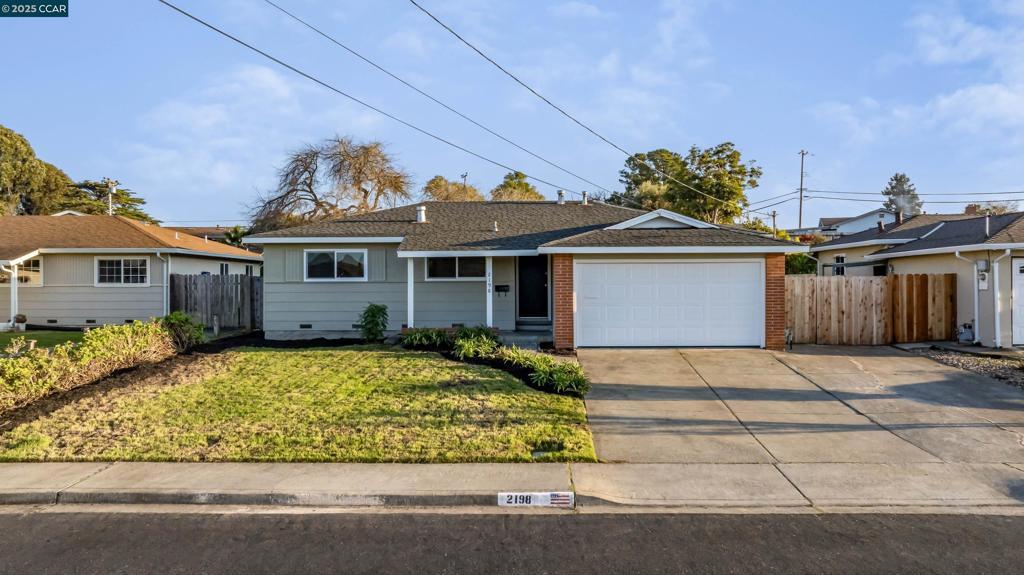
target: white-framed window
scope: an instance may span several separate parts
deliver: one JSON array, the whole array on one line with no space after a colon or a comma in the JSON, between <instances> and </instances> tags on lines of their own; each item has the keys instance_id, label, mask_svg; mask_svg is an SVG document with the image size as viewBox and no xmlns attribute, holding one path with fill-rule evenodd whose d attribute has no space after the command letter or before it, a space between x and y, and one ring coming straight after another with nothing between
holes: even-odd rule
<instances>
[{"instance_id":1,"label":"white-framed window","mask_svg":"<svg viewBox=\"0 0 1024 575\"><path fill-rule=\"evenodd\" d=\"M24 261L18 264L18 287L35 287L42 286L43 282L42 267L42 260L38 258ZM0 272L0 285L9 285L11 281L10 273Z\"/></svg>"},{"instance_id":2,"label":"white-framed window","mask_svg":"<svg viewBox=\"0 0 1024 575\"><path fill-rule=\"evenodd\" d=\"M253 276L254 274L254 265L252 264L245 264L244 268L245 272L244 272L246 276Z\"/></svg>"},{"instance_id":3,"label":"white-framed window","mask_svg":"<svg viewBox=\"0 0 1024 575\"><path fill-rule=\"evenodd\" d=\"M219 271L220 275L229 275L229 264L227 263L220 263L219 266Z\"/></svg>"},{"instance_id":4,"label":"white-framed window","mask_svg":"<svg viewBox=\"0 0 1024 575\"><path fill-rule=\"evenodd\" d=\"M367 249L326 250L309 249L304 251L304 280L308 282L325 281L367 281Z\"/></svg>"},{"instance_id":5,"label":"white-framed window","mask_svg":"<svg viewBox=\"0 0 1024 575\"><path fill-rule=\"evenodd\" d=\"M835 255L834 258L834 264L832 268L833 276L844 276L846 271L844 266L845 262L845 255Z\"/></svg>"},{"instance_id":6,"label":"white-framed window","mask_svg":"<svg viewBox=\"0 0 1024 575\"><path fill-rule=\"evenodd\" d=\"M485 257L427 257L425 268L425 281L484 281L486 272Z\"/></svg>"},{"instance_id":7,"label":"white-framed window","mask_svg":"<svg viewBox=\"0 0 1024 575\"><path fill-rule=\"evenodd\" d=\"M117 257L97 256L95 260L95 286L100 287L148 287L150 283L149 272L149 257Z\"/></svg>"}]
</instances>

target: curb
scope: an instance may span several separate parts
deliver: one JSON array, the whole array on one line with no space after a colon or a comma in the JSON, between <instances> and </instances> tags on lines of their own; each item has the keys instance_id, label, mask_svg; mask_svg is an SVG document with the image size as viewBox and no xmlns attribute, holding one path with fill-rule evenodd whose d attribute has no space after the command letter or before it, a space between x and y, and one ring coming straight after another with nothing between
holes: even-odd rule
<instances>
[{"instance_id":1,"label":"curb","mask_svg":"<svg viewBox=\"0 0 1024 575\"><path fill-rule=\"evenodd\" d=\"M320 492L214 492L192 491L141 491L71 490L59 493L52 503L63 504L150 504L288 506L394 507L449 507L472 506L496 506L497 494L355 494ZM4 494L0 494L0 503L7 502Z\"/></svg>"}]
</instances>

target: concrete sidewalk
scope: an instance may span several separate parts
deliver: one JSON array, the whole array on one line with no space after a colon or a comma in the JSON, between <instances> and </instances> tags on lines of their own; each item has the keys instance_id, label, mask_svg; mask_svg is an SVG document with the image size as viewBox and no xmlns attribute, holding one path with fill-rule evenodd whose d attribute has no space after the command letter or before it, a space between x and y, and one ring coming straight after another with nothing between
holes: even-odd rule
<instances>
[{"instance_id":1,"label":"concrete sidewalk","mask_svg":"<svg viewBox=\"0 0 1024 575\"><path fill-rule=\"evenodd\" d=\"M578 507L631 509L656 508L698 509L721 508L795 511L916 507L959 512L987 507L1024 508L1024 465L943 463L661 464L468 464L437 465L389 464L151 463L0 463L0 504L200 504L371 507L495 507L498 492L575 492Z\"/></svg>"}]
</instances>

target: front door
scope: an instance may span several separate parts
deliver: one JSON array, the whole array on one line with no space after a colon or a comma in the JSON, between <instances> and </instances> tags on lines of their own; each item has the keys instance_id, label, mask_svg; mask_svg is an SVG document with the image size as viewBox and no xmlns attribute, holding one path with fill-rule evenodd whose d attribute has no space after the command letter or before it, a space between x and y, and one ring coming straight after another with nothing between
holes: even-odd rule
<instances>
[{"instance_id":1,"label":"front door","mask_svg":"<svg viewBox=\"0 0 1024 575\"><path fill-rule=\"evenodd\" d=\"M1012 334L1012 345L1024 345L1024 258L1012 258L1012 289L1011 298L1012 314L1011 318Z\"/></svg>"},{"instance_id":2,"label":"front door","mask_svg":"<svg viewBox=\"0 0 1024 575\"><path fill-rule=\"evenodd\" d=\"M519 318L549 318L548 296L549 292L548 255L539 255L537 256L518 256L518 294Z\"/></svg>"}]
</instances>

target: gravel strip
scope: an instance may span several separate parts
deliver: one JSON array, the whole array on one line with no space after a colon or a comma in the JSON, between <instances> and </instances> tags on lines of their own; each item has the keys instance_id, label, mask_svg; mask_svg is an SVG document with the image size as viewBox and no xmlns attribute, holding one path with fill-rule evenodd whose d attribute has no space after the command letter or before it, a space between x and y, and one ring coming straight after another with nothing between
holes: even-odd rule
<instances>
[{"instance_id":1,"label":"gravel strip","mask_svg":"<svg viewBox=\"0 0 1024 575\"><path fill-rule=\"evenodd\" d=\"M993 358L943 350L927 349L914 352L944 364L985 375L1017 387L1024 389L1024 360Z\"/></svg>"}]
</instances>

